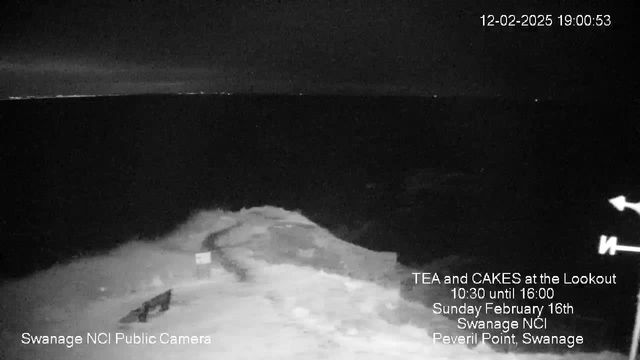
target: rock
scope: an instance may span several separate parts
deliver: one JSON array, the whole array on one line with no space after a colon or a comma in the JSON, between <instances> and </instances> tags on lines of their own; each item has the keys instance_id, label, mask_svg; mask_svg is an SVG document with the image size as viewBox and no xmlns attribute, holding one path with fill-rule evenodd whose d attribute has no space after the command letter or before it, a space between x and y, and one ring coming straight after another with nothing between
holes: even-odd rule
<instances>
[{"instance_id":1,"label":"rock","mask_svg":"<svg viewBox=\"0 0 640 360\"><path fill-rule=\"evenodd\" d=\"M349 276L361 280L373 281L382 279L395 271L397 260L397 254L392 252L378 252L366 249L342 240L298 214L270 208L255 208L244 211L245 217L241 223L227 229L209 235L203 244L203 249L218 252L224 263L235 264L233 268L242 267L243 260L234 257L232 249L241 248L251 251L251 257L272 263L308 266L325 271ZM262 210L267 212L262 216Z\"/></svg>"}]
</instances>

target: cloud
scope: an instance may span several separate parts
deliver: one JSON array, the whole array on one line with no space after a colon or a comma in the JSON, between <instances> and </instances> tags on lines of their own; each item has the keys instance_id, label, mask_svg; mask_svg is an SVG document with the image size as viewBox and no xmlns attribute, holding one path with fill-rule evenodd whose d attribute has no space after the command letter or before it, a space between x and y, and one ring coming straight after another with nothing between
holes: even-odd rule
<instances>
[{"instance_id":1,"label":"cloud","mask_svg":"<svg viewBox=\"0 0 640 360\"><path fill-rule=\"evenodd\" d=\"M62 60L56 61L46 60L42 61L42 60L24 63L6 61L0 61L0 70L21 73L19 72L34 73L48 73L71 74L104 74L108 75L118 71L119 69L106 67L94 64L88 64L75 61L68 61Z\"/></svg>"},{"instance_id":2,"label":"cloud","mask_svg":"<svg viewBox=\"0 0 640 360\"><path fill-rule=\"evenodd\" d=\"M218 85L220 91L224 91L229 84L241 82L242 78L249 78L241 71L233 68L209 67L179 67L158 63L137 64L133 63L100 61L80 58L47 58L29 59L15 56L11 58L0 59L0 97L5 98L11 96L41 96L83 94L142 93L172 93L188 91L203 91L202 86Z\"/></svg>"},{"instance_id":3,"label":"cloud","mask_svg":"<svg viewBox=\"0 0 640 360\"><path fill-rule=\"evenodd\" d=\"M190 75L195 76L220 74L224 72L213 68L181 67L175 67L170 65L155 63L137 64L122 62L109 62L76 58L71 56L66 58L43 58L19 61L8 59L0 59L0 71L6 71L19 74L22 73L28 73L60 75L117 75L125 77L132 74L141 75L163 74L168 77L173 76L183 77Z\"/></svg>"}]
</instances>

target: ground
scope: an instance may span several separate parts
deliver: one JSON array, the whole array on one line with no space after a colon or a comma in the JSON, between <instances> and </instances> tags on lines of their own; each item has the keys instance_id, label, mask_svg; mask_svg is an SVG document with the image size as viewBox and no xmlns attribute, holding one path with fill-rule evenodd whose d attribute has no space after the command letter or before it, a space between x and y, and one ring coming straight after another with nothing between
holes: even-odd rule
<instances>
[{"instance_id":1,"label":"ground","mask_svg":"<svg viewBox=\"0 0 640 360\"><path fill-rule=\"evenodd\" d=\"M627 358L613 353L555 355L546 354L499 353L484 345L471 348L461 345L436 344L429 334L436 329L450 327L450 320L435 315L423 303L404 298L396 270L394 254L376 254L343 242L298 213L267 207L234 212L209 211L198 214L166 237L152 241L134 241L102 256L81 259L2 285L2 311L0 347L12 359L264 359L518 359L590 360ZM160 314L150 314L148 323L118 324L118 320L146 300L168 289L174 289L170 311ZM222 234L213 239L224 259L214 258L209 275L197 278L193 255L211 234ZM65 343L53 345L33 344L34 339L44 337ZM238 278L236 269L242 269L248 276ZM97 338L102 344L88 343Z\"/></svg>"}]
</instances>

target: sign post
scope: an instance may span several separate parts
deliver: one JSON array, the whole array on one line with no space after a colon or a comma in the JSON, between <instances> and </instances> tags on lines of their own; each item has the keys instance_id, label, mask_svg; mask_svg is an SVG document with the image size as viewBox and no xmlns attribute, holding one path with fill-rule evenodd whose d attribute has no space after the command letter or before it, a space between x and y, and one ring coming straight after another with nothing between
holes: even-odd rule
<instances>
[{"instance_id":1,"label":"sign post","mask_svg":"<svg viewBox=\"0 0 640 360\"><path fill-rule=\"evenodd\" d=\"M197 273L197 278L200 279L200 273L203 269L206 273L208 278L210 278L211 268L211 252L205 252L203 253L196 253L195 256L196 269Z\"/></svg>"},{"instance_id":2,"label":"sign post","mask_svg":"<svg viewBox=\"0 0 640 360\"><path fill-rule=\"evenodd\" d=\"M600 254L604 254L608 251L610 255L614 255L617 250L633 252L640 252L640 247L617 245L617 237L607 237L603 235L600 237L599 252ZM638 350L638 342L640 335L640 290L637 295L637 304L635 321L629 358L631 360L635 360ZM625 208L629 208L635 211L640 215L640 203L629 203L624 196L619 196L608 201L618 210L623 212Z\"/></svg>"}]
</instances>

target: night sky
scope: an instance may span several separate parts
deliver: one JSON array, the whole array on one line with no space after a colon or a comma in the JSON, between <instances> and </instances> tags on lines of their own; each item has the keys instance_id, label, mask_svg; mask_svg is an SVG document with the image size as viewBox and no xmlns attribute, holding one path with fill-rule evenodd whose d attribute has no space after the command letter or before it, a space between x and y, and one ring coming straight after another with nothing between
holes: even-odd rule
<instances>
[{"instance_id":1,"label":"night sky","mask_svg":"<svg viewBox=\"0 0 640 360\"><path fill-rule=\"evenodd\" d=\"M30 95L193 92L366 93L393 94L509 96L547 98L611 95L636 97L638 93L637 51L638 7L632 0L604 1L540 1L396 0L250 1L246 0L114 1L58 1L40 2L28 1L11 1L0 6L0 98ZM553 14L553 25L549 27L482 27L482 14L506 15ZM557 16L562 14L611 15L610 27L560 27Z\"/></svg>"}]
</instances>

